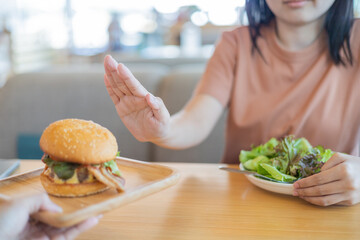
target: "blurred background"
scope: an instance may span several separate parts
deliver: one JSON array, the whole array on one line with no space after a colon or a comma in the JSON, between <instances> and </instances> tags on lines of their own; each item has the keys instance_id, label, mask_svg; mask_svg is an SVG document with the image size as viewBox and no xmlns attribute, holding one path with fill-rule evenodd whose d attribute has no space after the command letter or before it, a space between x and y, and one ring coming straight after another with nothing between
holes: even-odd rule
<instances>
[{"instance_id":1,"label":"blurred background","mask_svg":"<svg viewBox=\"0 0 360 240\"><path fill-rule=\"evenodd\" d=\"M60 64L78 62L94 62L101 61L105 53L116 52L118 59L136 60L138 58L208 58L211 53L213 45L222 31L246 23L246 17L244 13L245 0L227 0L217 1L195 0L178 0L174 1L166 0L133 0L129 1L111 0L53 0L49 1L39 0L0 0L1 4L0 15L0 31L1 63L0 72L4 73L4 70L10 70L16 73L33 70L51 64Z\"/></svg>"},{"instance_id":2,"label":"blurred background","mask_svg":"<svg viewBox=\"0 0 360 240\"><path fill-rule=\"evenodd\" d=\"M132 72L151 93L162 98L171 114L176 113L186 104L203 73L208 59L212 53L215 43L223 31L247 24L247 17L244 10L245 0L223 0L219 1L201 0L22 0L0 0L0 158L40 159L42 155L38 142L44 128L51 122L65 118L78 118L92 120L110 129L117 139L122 155L132 158L149 161L208 162L219 162L223 153L226 112L224 112L210 136L201 144L193 148L179 151L164 149L150 143L142 143L136 140L121 122L107 93L103 81L104 69L102 63L105 55L110 54L117 60L126 64ZM355 15L360 16L360 0L355 0Z\"/></svg>"},{"instance_id":3,"label":"blurred background","mask_svg":"<svg viewBox=\"0 0 360 240\"><path fill-rule=\"evenodd\" d=\"M105 53L116 52L118 59L136 60L138 58L150 59L155 58L208 58L211 54L214 43L222 31L247 23L246 16L244 10L245 0L226 0L218 1L196 0L133 0L129 1L113 0L53 0L49 1L39 0L0 0L1 4L0 15L0 72L4 74L10 71L16 73L33 70L51 64L63 64L77 62L94 62L101 61ZM356 15L359 16L359 0L355 0Z\"/></svg>"}]
</instances>

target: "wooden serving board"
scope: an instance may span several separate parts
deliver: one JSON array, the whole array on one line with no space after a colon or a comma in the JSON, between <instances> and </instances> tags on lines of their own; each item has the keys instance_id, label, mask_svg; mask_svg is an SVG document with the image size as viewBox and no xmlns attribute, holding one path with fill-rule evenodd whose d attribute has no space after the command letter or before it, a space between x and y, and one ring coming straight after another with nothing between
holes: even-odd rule
<instances>
[{"instance_id":1,"label":"wooden serving board","mask_svg":"<svg viewBox=\"0 0 360 240\"><path fill-rule=\"evenodd\" d=\"M84 197L72 198L63 198L50 196L51 200L63 208L63 213L41 212L31 216L37 220L56 227L66 227L71 226L91 217L110 211L115 208L121 206L162 190L175 184L178 180L180 176L176 171L168 167L157 164L139 161L127 158L119 157L115 160L126 182L124 192L118 193L112 188L101 193ZM27 194L41 193L45 191L41 185L40 178L43 168L39 169L0 180L0 193L4 195L4 198Z\"/></svg>"}]
</instances>

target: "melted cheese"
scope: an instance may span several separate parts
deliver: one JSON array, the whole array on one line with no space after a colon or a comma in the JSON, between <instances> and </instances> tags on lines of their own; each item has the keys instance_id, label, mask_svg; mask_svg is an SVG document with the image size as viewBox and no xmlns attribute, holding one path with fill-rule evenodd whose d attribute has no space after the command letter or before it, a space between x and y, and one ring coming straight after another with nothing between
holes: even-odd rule
<instances>
[{"instance_id":1,"label":"melted cheese","mask_svg":"<svg viewBox=\"0 0 360 240\"><path fill-rule=\"evenodd\" d=\"M55 173L53 175L55 176L51 179L53 179L54 183L59 184L65 184L63 183L70 184L78 184L80 183L79 181L76 173L77 169L74 171L74 175L70 178L66 180L64 180L58 177ZM96 178L89 172L88 176L82 183L90 183L96 181ZM49 168L45 170L44 174L50 176L51 170L50 168Z\"/></svg>"}]
</instances>

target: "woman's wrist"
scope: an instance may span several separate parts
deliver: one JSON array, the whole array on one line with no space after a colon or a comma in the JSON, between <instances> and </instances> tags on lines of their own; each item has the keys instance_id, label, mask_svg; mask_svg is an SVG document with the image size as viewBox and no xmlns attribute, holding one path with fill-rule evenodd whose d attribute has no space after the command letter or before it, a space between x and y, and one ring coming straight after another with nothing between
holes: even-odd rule
<instances>
[{"instance_id":1,"label":"woman's wrist","mask_svg":"<svg viewBox=\"0 0 360 240\"><path fill-rule=\"evenodd\" d=\"M173 123L173 119L171 117L170 120L166 127L165 125L164 128L160 134L156 137L149 140L149 142L150 142L159 146L167 148L171 148L172 142L172 135L177 135L172 133L173 126L172 128Z\"/></svg>"}]
</instances>

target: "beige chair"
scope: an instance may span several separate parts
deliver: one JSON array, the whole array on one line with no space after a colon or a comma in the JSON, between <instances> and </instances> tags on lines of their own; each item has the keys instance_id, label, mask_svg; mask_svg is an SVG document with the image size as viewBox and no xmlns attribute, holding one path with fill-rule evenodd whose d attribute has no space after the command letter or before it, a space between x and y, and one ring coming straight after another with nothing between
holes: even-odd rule
<instances>
[{"instance_id":1,"label":"beige chair","mask_svg":"<svg viewBox=\"0 0 360 240\"><path fill-rule=\"evenodd\" d=\"M182 65L173 69L161 82L158 94L163 100L171 114L173 114L180 110L187 102L190 98L205 68L205 65L193 64L191 65ZM220 162L223 154L224 144L225 122L226 116L225 112L212 132L204 142L199 145L189 149L183 150L171 150L155 146L154 149L154 154L153 158L157 161L166 162L170 161L173 162L207 162L216 163Z\"/></svg>"},{"instance_id":2,"label":"beige chair","mask_svg":"<svg viewBox=\"0 0 360 240\"><path fill-rule=\"evenodd\" d=\"M57 67L36 72L18 75L8 80L6 84L0 91L0 158L13 158L18 157L18 149L16 149L18 137L22 135L33 136L39 136L45 127L50 123L59 119L68 118L79 118L92 120L110 129L116 137L122 154L126 155L133 158L145 160L151 160L148 153L150 145L147 143L141 143L137 141L123 125L116 112L113 104L106 91L103 81L103 77L104 71L102 65L93 65L89 66ZM143 80L144 86L152 92L155 92L160 81L168 72L168 68L162 65L152 64L134 64L130 66L135 76Z\"/></svg>"},{"instance_id":3,"label":"beige chair","mask_svg":"<svg viewBox=\"0 0 360 240\"><path fill-rule=\"evenodd\" d=\"M103 82L103 65L77 65L69 67L55 67L36 72L17 75L10 79L4 87L0 89L0 158L18 158L20 153L38 147L37 140L45 127L52 122L64 118L79 118L92 120L106 127L113 132L118 142L120 154L127 157L147 161L205 162L220 162L223 150L225 114L220 120L211 135L201 144L192 148L180 151L164 149L149 143L141 143L135 139L121 122L107 93ZM162 98L171 113L179 111L190 98L195 87L204 69L205 64L195 64L172 67L170 72L168 65L145 63L130 63L126 65L149 91ZM25 143L19 144L19 137L25 136L29 138L23 139Z\"/></svg>"}]
</instances>

